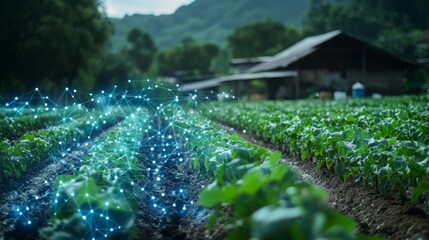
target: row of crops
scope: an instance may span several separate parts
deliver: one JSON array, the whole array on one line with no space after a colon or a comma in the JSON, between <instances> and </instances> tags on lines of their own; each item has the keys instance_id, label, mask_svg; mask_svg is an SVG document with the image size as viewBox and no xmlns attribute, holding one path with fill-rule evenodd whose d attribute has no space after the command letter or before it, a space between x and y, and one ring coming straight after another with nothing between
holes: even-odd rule
<instances>
[{"instance_id":1,"label":"row of crops","mask_svg":"<svg viewBox=\"0 0 429 240\"><path fill-rule=\"evenodd\" d=\"M177 147L187 148L189 165L196 173L203 173L213 182L203 189L199 197L199 203L202 207L210 209L211 213L207 220L209 228L218 227L226 229L228 239L284 239L285 234L294 239L322 238L337 239L356 239L354 221L332 210L327 207L327 196L325 192L299 180L297 176L287 165L279 163L280 154L270 152L265 149L247 142L234 135L229 135L193 110L186 111L181 109L176 99L171 106L153 107L148 111L143 108L121 109L72 115L73 119L65 121L57 116L46 115L46 121L38 122L27 116L15 116L14 122L24 121L27 130L12 134L10 138L4 137L0 146L2 179L20 178L29 166L59 153L67 148L77 145L112 125L117 124L113 129L94 143L83 160L80 169L75 173L58 177L54 185L49 226L42 229L43 237L51 239L126 239L138 238L136 225L139 202L146 199L139 196L143 190L137 183L141 182L145 171L141 166L151 166L141 162L150 160L140 153L163 146L158 142L151 146L145 146L149 138L161 140L165 138L151 136L148 132L160 130L152 128L150 121L156 117L174 130ZM157 196L152 196L150 204L161 210L153 201ZM153 181L160 181L158 175L154 175ZM19 129L19 125L14 125L12 129ZM161 212L167 213L163 207Z\"/></svg>"},{"instance_id":2,"label":"row of crops","mask_svg":"<svg viewBox=\"0 0 429 240\"><path fill-rule=\"evenodd\" d=\"M128 117L104 137L98 140L90 150L79 171L73 175L64 175L59 177L55 183L54 200L51 210L51 226L43 230L44 237L51 239L99 239L103 238L114 239L129 239L136 236L136 230L134 226L135 214L137 206L137 199L133 192L134 188L133 183L139 180L139 164L137 158L140 146L140 141L143 137L143 129L147 129L147 121L142 121L148 117L141 111Z\"/></svg>"},{"instance_id":3,"label":"row of crops","mask_svg":"<svg viewBox=\"0 0 429 240\"><path fill-rule=\"evenodd\" d=\"M60 117L55 113L47 113L40 116L40 121L32 117L23 116L0 120L3 125L0 125L2 140L0 143L0 181L9 178L13 176L19 178L23 172L25 172L28 166L40 161L67 151L68 148L74 144L78 144L114 124L121 118L119 114L124 114L117 109L102 113L98 111L84 115L82 112L74 114L75 119L70 117L66 120ZM40 129L35 131L30 131L33 129Z\"/></svg>"},{"instance_id":4,"label":"row of crops","mask_svg":"<svg viewBox=\"0 0 429 240\"><path fill-rule=\"evenodd\" d=\"M227 239L285 239L285 235L291 239L356 239L354 221L332 210L327 207L327 196L324 191L298 180L296 173L284 164L279 164L280 156L279 152L273 153L263 148L245 141L236 135L230 135L202 117L197 115L182 112L182 114L176 114L175 122L179 132L183 133L185 137L191 139L186 145L191 151L193 158L190 163L193 169L206 174L213 182L200 193L200 205L214 209L208 220L209 229L219 223L227 229Z\"/></svg>"},{"instance_id":5,"label":"row of crops","mask_svg":"<svg viewBox=\"0 0 429 240\"><path fill-rule=\"evenodd\" d=\"M300 155L302 159L316 159L318 167L325 166L345 180L352 178L356 183L374 187L383 194L399 192L402 197L409 197L413 203L420 201L424 202L425 208L429 213L429 97L424 95L419 97L402 97L373 100L318 101L274 102L237 102L217 105L217 110L206 114L213 114L216 119L233 126L248 130L267 141L272 143L280 148Z\"/></svg>"}]
</instances>

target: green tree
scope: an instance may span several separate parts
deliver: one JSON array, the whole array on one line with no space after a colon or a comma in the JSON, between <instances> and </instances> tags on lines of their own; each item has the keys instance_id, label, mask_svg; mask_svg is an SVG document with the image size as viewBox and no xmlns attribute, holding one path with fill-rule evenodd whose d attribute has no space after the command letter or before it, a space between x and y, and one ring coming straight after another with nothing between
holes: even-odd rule
<instances>
[{"instance_id":1,"label":"green tree","mask_svg":"<svg viewBox=\"0 0 429 240\"><path fill-rule=\"evenodd\" d=\"M126 48L126 53L128 57L129 57L131 61L140 72L146 72L150 67L155 57L157 51L157 47L149 34L145 32L141 32L139 29L135 28L128 33L127 40L129 44L128 50Z\"/></svg>"},{"instance_id":2,"label":"green tree","mask_svg":"<svg viewBox=\"0 0 429 240\"><path fill-rule=\"evenodd\" d=\"M102 62L101 67L97 75L97 80L95 88L96 90L100 90L106 87L110 87L116 84L123 83L129 79L133 77L134 72L133 71L133 65L128 59L123 50L119 53L113 54L114 53L109 53L104 57Z\"/></svg>"},{"instance_id":3,"label":"green tree","mask_svg":"<svg viewBox=\"0 0 429 240\"><path fill-rule=\"evenodd\" d=\"M237 58L244 58L273 55L293 44L300 39L300 34L298 30L291 26L286 26L279 22L271 20L258 22L238 27L228 38L228 43L234 57Z\"/></svg>"},{"instance_id":4,"label":"green tree","mask_svg":"<svg viewBox=\"0 0 429 240\"><path fill-rule=\"evenodd\" d=\"M227 48L222 48L213 60L211 64L211 68L215 73L220 74L229 74L233 73L233 70L230 64L231 60L231 53L229 49Z\"/></svg>"},{"instance_id":5,"label":"green tree","mask_svg":"<svg viewBox=\"0 0 429 240\"><path fill-rule=\"evenodd\" d=\"M169 74L176 71L185 71L189 73L198 72L204 72L210 70L210 67L213 60L217 55L219 51L219 47L216 45L211 43L201 44L188 37L182 40L182 44L179 46L173 49L165 51L159 53L158 58L158 65L160 74Z\"/></svg>"},{"instance_id":6,"label":"green tree","mask_svg":"<svg viewBox=\"0 0 429 240\"><path fill-rule=\"evenodd\" d=\"M98 69L99 60L103 53L110 34L110 26L107 16L101 10L101 2L97 0L41 0L37 1L2 1L0 5L1 12L0 19L0 45L2 49L0 69L1 91L16 94L32 89L43 81L47 81L57 89L69 85L75 86L88 91L93 87L95 74Z\"/></svg>"},{"instance_id":7,"label":"green tree","mask_svg":"<svg viewBox=\"0 0 429 240\"><path fill-rule=\"evenodd\" d=\"M334 4L330 1L316 0L312 0L311 8L304 21L305 35L311 35L323 33L338 29L375 44L393 53L405 56L411 58L421 57L426 54L419 50L418 44L421 39L422 31L429 29L429 1L419 0L412 1L394 0L353 0L348 4L344 5Z\"/></svg>"}]
</instances>

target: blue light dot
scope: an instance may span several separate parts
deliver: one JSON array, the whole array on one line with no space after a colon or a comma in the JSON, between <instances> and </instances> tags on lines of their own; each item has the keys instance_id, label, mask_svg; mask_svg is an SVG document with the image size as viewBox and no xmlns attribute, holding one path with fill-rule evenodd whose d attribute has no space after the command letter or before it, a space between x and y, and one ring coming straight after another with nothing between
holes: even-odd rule
<instances>
[{"instance_id":1,"label":"blue light dot","mask_svg":"<svg viewBox=\"0 0 429 240\"><path fill-rule=\"evenodd\" d=\"M155 196L152 196L151 199L154 200L155 198Z\"/></svg>"},{"instance_id":2,"label":"blue light dot","mask_svg":"<svg viewBox=\"0 0 429 240\"><path fill-rule=\"evenodd\" d=\"M29 226L32 222L30 221L28 221Z\"/></svg>"}]
</instances>

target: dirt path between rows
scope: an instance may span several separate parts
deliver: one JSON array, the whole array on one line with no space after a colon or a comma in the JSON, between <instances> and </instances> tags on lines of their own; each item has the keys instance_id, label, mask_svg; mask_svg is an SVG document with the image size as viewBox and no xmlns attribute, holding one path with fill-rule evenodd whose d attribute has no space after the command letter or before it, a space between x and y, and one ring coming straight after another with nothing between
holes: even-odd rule
<instances>
[{"instance_id":1,"label":"dirt path between rows","mask_svg":"<svg viewBox=\"0 0 429 240\"><path fill-rule=\"evenodd\" d=\"M317 169L315 163L311 161L303 161L298 157L286 152L282 152L282 161L289 165L300 175L303 180L313 184L326 190L329 195L329 205L333 208L353 218L357 223L357 230L362 233L373 235L380 236L386 239L401 239L424 240L429 239L429 218L421 208L414 206L408 202L401 201L396 197L385 197L374 190L356 186L350 181L345 183L332 172L325 168ZM270 143L265 142L258 137L250 133L244 134L239 130L223 124L218 124L230 133L236 133L241 137L252 143L259 145L274 151L281 151L279 148Z\"/></svg>"},{"instance_id":2,"label":"dirt path between rows","mask_svg":"<svg viewBox=\"0 0 429 240\"><path fill-rule=\"evenodd\" d=\"M181 144L180 136L176 135L172 129L167 123L160 124L156 120L151 128L156 129L155 134L149 135L142 141L140 162L142 175L142 179L139 183L139 211L136 224L140 233L140 237L147 239L161 240L224 239L224 233L223 229L218 229L210 232L206 230L207 218L210 211L199 206L198 201L199 194L203 188L207 186L208 182L207 176L197 173L189 168L189 163L190 157L187 151Z\"/></svg>"},{"instance_id":3,"label":"dirt path between rows","mask_svg":"<svg viewBox=\"0 0 429 240\"><path fill-rule=\"evenodd\" d=\"M39 230L47 225L49 220L49 209L52 205L53 187L55 180L59 175L75 173L81 165L84 157L95 141L113 129L115 127L111 127L97 135L92 137L91 140L82 143L71 148L64 157L53 156L38 163L29 166L25 173L18 179L11 178L0 183L0 239L6 239L27 240L40 239Z\"/></svg>"}]
</instances>

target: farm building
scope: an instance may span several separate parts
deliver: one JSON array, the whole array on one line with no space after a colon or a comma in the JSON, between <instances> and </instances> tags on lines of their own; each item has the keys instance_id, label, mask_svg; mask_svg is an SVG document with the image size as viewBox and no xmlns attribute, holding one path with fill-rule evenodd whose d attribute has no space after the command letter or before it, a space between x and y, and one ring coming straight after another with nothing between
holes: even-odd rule
<instances>
[{"instance_id":1,"label":"farm building","mask_svg":"<svg viewBox=\"0 0 429 240\"><path fill-rule=\"evenodd\" d=\"M365 94L370 95L374 93L385 95L398 95L406 93L410 86L406 86L404 71L408 69L413 69L419 67L415 63L401 58L337 30L323 34L306 38L274 56L251 67L242 73L227 77L229 82L234 82L239 93L247 89L251 89L249 80L259 78L251 78L261 73L266 84L266 98L270 99L281 98L294 99L306 97L313 93L320 92L331 93L335 91L342 91L351 94L353 84L359 82L365 86ZM225 83L222 78L217 78L198 83L198 87L203 89L206 83L210 83L211 87ZM249 78L243 79L243 74L247 74ZM183 86L187 88L192 86Z\"/></svg>"},{"instance_id":2,"label":"farm building","mask_svg":"<svg viewBox=\"0 0 429 240\"><path fill-rule=\"evenodd\" d=\"M406 90L404 83L404 70L417 67L417 65L411 62L400 58L351 36L337 30L332 32L306 38L287 49L274 56L271 61L259 64L249 69L248 72L253 73L265 71L293 70L297 71L297 78L292 81L285 81L289 96L300 98L313 91L343 91L350 94L352 85L357 82L361 82L365 87L365 92L369 95L373 93L378 93L384 95L395 95L404 94Z\"/></svg>"}]
</instances>

